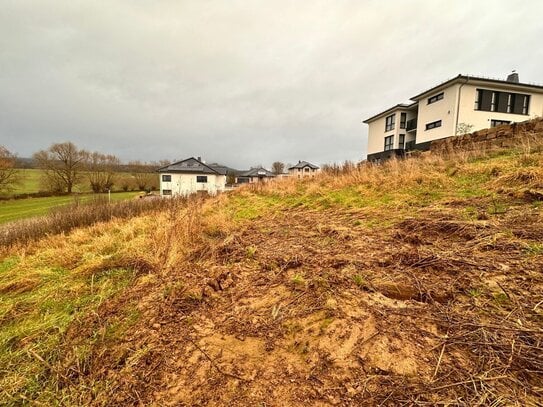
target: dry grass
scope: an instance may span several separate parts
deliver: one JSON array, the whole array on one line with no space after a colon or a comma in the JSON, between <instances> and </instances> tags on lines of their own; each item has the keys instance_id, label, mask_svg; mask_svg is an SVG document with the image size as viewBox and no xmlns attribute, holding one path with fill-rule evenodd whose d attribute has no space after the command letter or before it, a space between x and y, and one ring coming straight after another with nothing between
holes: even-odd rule
<instances>
[{"instance_id":1,"label":"dry grass","mask_svg":"<svg viewBox=\"0 0 543 407\"><path fill-rule=\"evenodd\" d=\"M92 225L98 222L104 222L116 218L130 218L151 211L167 210L170 206L178 204L155 197L154 198L136 199L126 201L110 203L104 198L96 199L90 202L78 203L61 207L44 216L20 220L0 225L0 247L8 247L17 243L26 243L40 238L46 235L65 233L77 228Z\"/></svg>"},{"instance_id":2,"label":"dry grass","mask_svg":"<svg viewBox=\"0 0 543 407\"><path fill-rule=\"evenodd\" d=\"M161 206L105 218L84 228L69 222L71 232L53 235L4 250L0 266L0 401L9 405L28 403L75 405L317 405L535 405L542 396L543 368L538 358L543 343L542 308L543 226L540 200L519 191L540 189L542 152L533 141L512 150L441 155L428 154L375 166L367 164L321 175L313 180L286 180L243 187L233 193L208 200L162 201Z\"/></svg>"}]
</instances>

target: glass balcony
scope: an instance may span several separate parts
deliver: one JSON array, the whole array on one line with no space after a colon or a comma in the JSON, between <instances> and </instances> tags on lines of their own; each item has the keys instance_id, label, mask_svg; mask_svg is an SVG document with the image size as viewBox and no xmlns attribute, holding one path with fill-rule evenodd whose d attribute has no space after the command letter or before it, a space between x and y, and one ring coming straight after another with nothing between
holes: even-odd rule
<instances>
[{"instance_id":1,"label":"glass balcony","mask_svg":"<svg viewBox=\"0 0 543 407\"><path fill-rule=\"evenodd\" d=\"M416 130L417 126L417 118L413 118L413 119L408 120L406 124L406 131L409 131Z\"/></svg>"}]
</instances>

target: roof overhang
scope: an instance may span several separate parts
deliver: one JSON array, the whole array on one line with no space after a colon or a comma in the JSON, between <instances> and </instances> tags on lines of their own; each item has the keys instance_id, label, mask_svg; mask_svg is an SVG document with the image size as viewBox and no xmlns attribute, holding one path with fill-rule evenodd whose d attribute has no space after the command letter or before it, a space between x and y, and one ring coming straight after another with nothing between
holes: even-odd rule
<instances>
[{"instance_id":1,"label":"roof overhang","mask_svg":"<svg viewBox=\"0 0 543 407\"><path fill-rule=\"evenodd\" d=\"M371 122L381 118L387 115L396 111L408 111L418 105L418 104L419 103L416 102L408 104L402 103L403 104L398 104L369 118L364 120L363 123L367 124Z\"/></svg>"},{"instance_id":2,"label":"roof overhang","mask_svg":"<svg viewBox=\"0 0 543 407\"><path fill-rule=\"evenodd\" d=\"M477 85L484 86L492 86L496 88L501 88L509 90L524 91L524 92L528 91L534 93L543 93L543 85L510 82L503 80L464 75L459 74L459 75L410 98L412 101L416 102L435 93L454 85L459 84L466 84L468 83L477 86Z\"/></svg>"}]
</instances>

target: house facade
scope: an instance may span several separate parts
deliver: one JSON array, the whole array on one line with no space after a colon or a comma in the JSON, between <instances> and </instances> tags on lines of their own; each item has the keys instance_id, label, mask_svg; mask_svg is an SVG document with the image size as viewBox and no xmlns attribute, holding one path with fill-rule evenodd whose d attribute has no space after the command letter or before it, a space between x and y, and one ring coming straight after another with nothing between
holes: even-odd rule
<instances>
[{"instance_id":1,"label":"house facade","mask_svg":"<svg viewBox=\"0 0 543 407\"><path fill-rule=\"evenodd\" d=\"M306 161L299 161L298 164L288 168L289 176L294 177L300 178L309 177L313 177L320 171L319 167Z\"/></svg>"},{"instance_id":2,"label":"house facade","mask_svg":"<svg viewBox=\"0 0 543 407\"><path fill-rule=\"evenodd\" d=\"M195 193L204 192L214 195L225 190L226 184L227 167L216 165L207 165L199 158L192 157L185 160L180 161L161 168L158 170L160 177L160 192L161 196L187 196Z\"/></svg>"},{"instance_id":3,"label":"house facade","mask_svg":"<svg viewBox=\"0 0 543 407\"><path fill-rule=\"evenodd\" d=\"M251 168L250 170L244 171L239 172L236 178L236 183L239 184L261 182L267 182L274 179L276 175L270 171L269 171L261 167L256 168Z\"/></svg>"},{"instance_id":4,"label":"house facade","mask_svg":"<svg viewBox=\"0 0 543 407\"><path fill-rule=\"evenodd\" d=\"M425 91L411 98L411 103L396 105L363 121L368 125L368 139L367 160L372 161L379 161L396 156L403 156L406 151L415 150L428 150L432 141L499 125L525 121L543 115L543 86L523 83L519 82L518 74L513 73L505 80L492 79L461 75Z\"/></svg>"}]
</instances>

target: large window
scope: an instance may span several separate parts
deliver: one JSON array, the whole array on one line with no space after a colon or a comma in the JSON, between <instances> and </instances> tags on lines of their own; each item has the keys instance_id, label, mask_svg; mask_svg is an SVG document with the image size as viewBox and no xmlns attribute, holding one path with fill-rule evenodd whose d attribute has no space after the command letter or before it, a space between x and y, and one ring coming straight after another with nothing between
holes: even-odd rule
<instances>
[{"instance_id":1,"label":"large window","mask_svg":"<svg viewBox=\"0 0 543 407\"><path fill-rule=\"evenodd\" d=\"M496 127L502 125L507 125L511 123L511 121L503 120L496 120L492 119L491 122L491 127Z\"/></svg>"},{"instance_id":2,"label":"large window","mask_svg":"<svg viewBox=\"0 0 543 407\"><path fill-rule=\"evenodd\" d=\"M529 109L530 95L506 92L502 92L483 89L477 89L475 104L475 110L528 115Z\"/></svg>"},{"instance_id":3,"label":"large window","mask_svg":"<svg viewBox=\"0 0 543 407\"><path fill-rule=\"evenodd\" d=\"M439 120L437 121L436 121L429 123L426 124L426 130L435 129L433 128L441 127L443 121Z\"/></svg>"},{"instance_id":4,"label":"large window","mask_svg":"<svg viewBox=\"0 0 543 407\"><path fill-rule=\"evenodd\" d=\"M444 93L442 92L429 98L428 99L428 104L431 104L443 99L444 95Z\"/></svg>"},{"instance_id":5,"label":"large window","mask_svg":"<svg viewBox=\"0 0 543 407\"><path fill-rule=\"evenodd\" d=\"M199 183L207 183L207 176L197 176L196 182Z\"/></svg>"},{"instance_id":6,"label":"large window","mask_svg":"<svg viewBox=\"0 0 543 407\"><path fill-rule=\"evenodd\" d=\"M400 149L404 149L405 139L405 134L400 134L399 137L399 144L398 148Z\"/></svg>"},{"instance_id":7,"label":"large window","mask_svg":"<svg viewBox=\"0 0 543 407\"><path fill-rule=\"evenodd\" d=\"M407 114L405 113L401 113L400 120L400 129L405 129L406 127L406 118Z\"/></svg>"},{"instance_id":8,"label":"large window","mask_svg":"<svg viewBox=\"0 0 543 407\"><path fill-rule=\"evenodd\" d=\"M389 137L385 137L384 146L384 151L392 150L393 149L394 137L395 136L387 136Z\"/></svg>"},{"instance_id":9,"label":"large window","mask_svg":"<svg viewBox=\"0 0 543 407\"><path fill-rule=\"evenodd\" d=\"M163 189L162 192L163 195L172 195L172 190L167 189Z\"/></svg>"},{"instance_id":10,"label":"large window","mask_svg":"<svg viewBox=\"0 0 543 407\"><path fill-rule=\"evenodd\" d=\"M165 182L171 182L171 175L162 175L162 181Z\"/></svg>"},{"instance_id":11,"label":"large window","mask_svg":"<svg viewBox=\"0 0 543 407\"><path fill-rule=\"evenodd\" d=\"M390 131L394 129L395 125L395 114L386 117L386 120L385 131Z\"/></svg>"}]
</instances>

